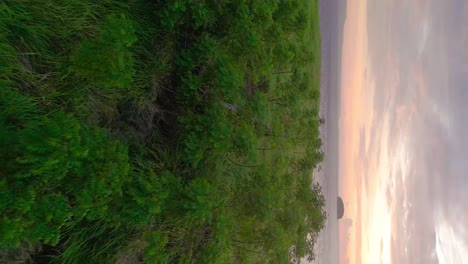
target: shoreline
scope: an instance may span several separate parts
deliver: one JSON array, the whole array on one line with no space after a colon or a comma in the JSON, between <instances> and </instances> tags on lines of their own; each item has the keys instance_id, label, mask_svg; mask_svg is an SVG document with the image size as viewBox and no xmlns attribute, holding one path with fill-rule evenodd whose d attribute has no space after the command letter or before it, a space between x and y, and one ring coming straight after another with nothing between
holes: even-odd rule
<instances>
[{"instance_id":1,"label":"shoreline","mask_svg":"<svg viewBox=\"0 0 468 264\"><path fill-rule=\"evenodd\" d=\"M323 143L323 149L325 156L324 162L320 165L321 169L316 169L313 174L314 180L322 186L322 191L326 201L327 218L325 227L322 231L317 241L316 250L316 259L312 263L320 264L323 263L329 264L338 263L338 244L339 242L336 197L338 196L339 185L338 181L339 173L339 125L341 73L341 59L343 28L346 15L346 2L343 0L319 0L319 6L321 41L321 78L320 89L321 93L320 104L320 116L326 119L325 124L320 127L320 132Z\"/></svg>"}]
</instances>

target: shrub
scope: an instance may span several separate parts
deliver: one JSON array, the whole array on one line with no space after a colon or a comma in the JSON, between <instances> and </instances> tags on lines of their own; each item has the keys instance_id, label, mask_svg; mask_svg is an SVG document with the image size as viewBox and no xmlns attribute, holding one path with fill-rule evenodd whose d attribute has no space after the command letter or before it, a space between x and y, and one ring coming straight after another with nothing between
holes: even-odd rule
<instances>
[{"instance_id":1,"label":"shrub","mask_svg":"<svg viewBox=\"0 0 468 264\"><path fill-rule=\"evenodd\" d=\"M213 185L206 180L201 178L198 178L190 182L185 191L186 200L183 200L183 206L185 210L188 214L189 219L195 222L202 223L207 223L211 224L213 219L213 212L218 206L222 204L222 199L217 195L216 190Z\"/></svg>"},{"instance_id":2,"label":"shrub","mask_svg":"<svg viewBox=\"0 0 468 264\"><path fill-rule=\"evenodd\" d=\"M169 261L169 255L167 254L165 249L168 242L168 237L158 231L156 231L149 234L147 240L147 244L145 250L145 260L150 261L148 262L157 264L162 263L168 263Z\"/></svg>"},{"instance_id":3,"label":"shrub","mask_svg":"<svg viewBox=\"0 0 468 264\"><path fill-rule=\"evenodd\" d=\"M71 70L79 77L105 88L122 88L126 87L133 81L133 77L135 73L134 64L134 59L130 48L137 40L135 35L134 22L123 15L111 14L106 18L95 39L87 39L81 42L76 48L71 58L72 63Z\"/></svg>"},{"instance_id":4,"label":"shrub","mask_svg":"<svg viewBox=\"0 0 468 264\"><path fill-rule=\"evenodd\" d=\"M232 145L232 128L227 119L225 110L218 105L214 105L203 115L192 114L180 118L180 120L187 132L182 142L182 146L186 161L191 165L195 167L199 166L201 161L211 158L217 158L223 155Z\"/></svg>"},{"instance_id":5,"label":"shrub","mask_svg":"<svg viewBox=\"0 0 468 264\"><path fill-rule=\"evenodd\" d=\"M8 164L1 169L2 178L0 182L0 210L2 217L0 221L1 233L5 235L0 242L0 247L8 247L18 245L23 239L35 242L41 241L50 244L55 244L59 241L60 229L70 221L84 218L93 220L104 217L113 198L122 194L122 186L126 180L129 169L128 157L126 148L115 141L109 139L101 129L87 129L81 126L72 116L59 112L54 114L29 122L25 128L16 132L4 122L0 125L0 133L9 140L9 145L1 149L2 164Z\"/></svg>"}]
</instances>

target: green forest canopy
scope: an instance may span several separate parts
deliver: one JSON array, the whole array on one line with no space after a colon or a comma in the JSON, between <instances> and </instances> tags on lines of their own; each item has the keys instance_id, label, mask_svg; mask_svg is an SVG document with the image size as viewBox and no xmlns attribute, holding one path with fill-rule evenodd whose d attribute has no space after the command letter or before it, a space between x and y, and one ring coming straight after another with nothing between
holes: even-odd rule
<instances>
[{"instance_id":1,"label":"green forest canopy","mask_svg":"<svg viewBox=\"0 0 468 264\"><path fill-rule=\"evenodd\" d=\"M23 261L31 259L61 263L208 263L286 263L303 256L314 257L313 244L324 223L324 200L318 185L312 183L311 171L323 158L319 133L320 43L317 0L241 1L142 0L124 1L63 0L11 1L0 2L0 235L0 261Z\"/></svg>"}]
</instances>

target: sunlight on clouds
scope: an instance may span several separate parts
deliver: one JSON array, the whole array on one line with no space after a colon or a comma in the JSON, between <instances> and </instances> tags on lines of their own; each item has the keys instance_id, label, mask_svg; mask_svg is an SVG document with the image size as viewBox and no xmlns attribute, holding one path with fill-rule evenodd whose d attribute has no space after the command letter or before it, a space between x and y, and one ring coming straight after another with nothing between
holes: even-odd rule
<instances>
[{"instance_id":1,"label":"sunlight on clouds","mask_svg":"<svg viewBox=\"0 0 468 264\"><path fill-rule=\"evenodd\" d=\"M341 128L340 140L340 168L343 174L344 196L351 204L347 209L347 217L353 219L353 228L347 232L349 239L345 256L349 263L369 264L388 263L428 263L449 264L468 263L468 233L465 190L462 185L466 183L466 141L460 140L460 127L467 128L459 122L462 115L454 115L454 109L463 109L467 93L462 88L466 80L462 78L456 83L449 64L459 60L449 59L448 45L445 40L437 37L447 31L445 23L457 7L453 1L405 1L401 6L390 0L349 0L343 47ZM372 14L363 11L368 7ZM373 27L362 26L369 22Z\"/></svg>"},{"instance_id":2,"label":"sunlight on clouds","mask_svg":"<svg viewBox=\"0 0 468 264\"><path fill-rule=\"evenodd\" d=\"M464 242L463 238L458 230L454 230L456 229L444 220L440 220L442 221L436 225L436 253L439 264L443 264L466 263L468 260L468 245Z\"/></svg>"},{"instance_id":3,"label":"sunlight on clouds","mask_svg":"<svg viewBox=\"0 0 468 264\"><path fill-rule=\"evenodd\" d=\"M407 138L403 130L397 138L392 139L390 135L389 114L387 114L383 117L378 117L378 124L370 136L378 143L374 147L374 153L378 153L375 158L370 160L368 166L371 168L365 176L374 178L373 184L367 188L370 196L368 201L361 205L370 207L368 214L364 216L363 223L366 229L362 251L363 263L393 263L391 248L392 238L395 234L393 229L395 222L395 218L403 218L403 230L406 230L406 221L411 205L406 199L404 184L405 184L408 172L409 155L406 144ZM398 238L403 249L407 248L407 244L410 238L410 233L405 236ZM394 204L394 199L399 193L403 193L404 197L403 204Z\"/></svg>"}]
</instances>

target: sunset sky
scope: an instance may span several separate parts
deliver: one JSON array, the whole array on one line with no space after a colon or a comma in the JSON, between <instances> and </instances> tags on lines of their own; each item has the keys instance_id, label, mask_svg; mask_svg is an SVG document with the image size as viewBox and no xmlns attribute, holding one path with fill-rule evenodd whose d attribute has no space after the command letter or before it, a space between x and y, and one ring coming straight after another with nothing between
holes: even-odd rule
<instances>
[{"instance_id":1,"label":"sunset sky","mask_svg":"<svg viewBox=\"0 0 468 264\"><path fill-rule=\"evenodd\" d=\"M396 263L400 264L435 263L468 263L468 0L348 0L343 41L340 128L340 194L345 200L345 216L340 222L340 263Z\"/></svg>"}]
</instances>

